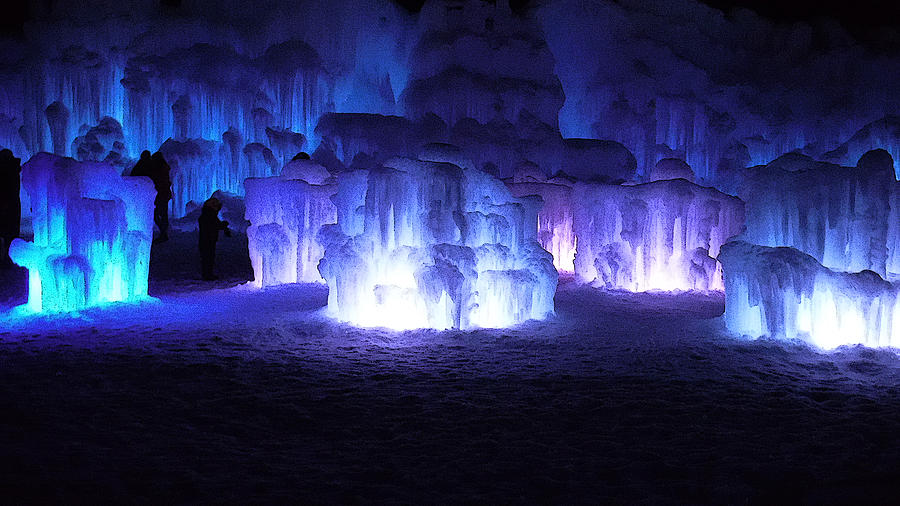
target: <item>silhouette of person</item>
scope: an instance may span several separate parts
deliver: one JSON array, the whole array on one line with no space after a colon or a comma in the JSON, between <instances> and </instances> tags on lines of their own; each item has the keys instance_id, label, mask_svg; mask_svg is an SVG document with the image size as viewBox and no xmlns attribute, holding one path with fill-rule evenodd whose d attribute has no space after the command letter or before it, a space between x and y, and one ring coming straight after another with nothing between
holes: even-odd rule
<instances>
[{"instance_id":1,"label":"silhouette of person","mask_svg":"<svg viewBox=\"0 0 900 506\"><path fill-rule=\"evenodd\" d=\"M12 240L20 236L21 207L20 194L20 175L21 169L20 160L8 149L2 149L0 153L0 266L11 267L12 263L8 255L9 246Z\"/></svg>"},{"instance_id":2,"label":"silhouette of person","mask_svg":"<svg viewBox=\"0 0 900 506\"><path fill-rule=\"evenodd\" d=\"M156 151L151 157L153 172L153 179L157 192L157 196L155 200L154 216L154 220L160 231L160 235L157 239L157 242L163 242L168 240L168 230L169 226L168 213L168 202L173 198L172 184L170 176L171 168L159 151Z\"/></svg>"},{"instance_id":3,"label":"silhouette of person","mask_svg":"<svg viewBox=\"0 0 900 506\"><path fill-rule=\"evenodd\" d=\"M152 163L150 150L143 150L138 161L132 169L130 173L131 176L137 176L152 177Z\"/></svg>"},{"instance_id":4,"label":"silhouette of person","mask_svg":"<svg viewBox=\"0 0 900 506\"><path fill-rule=\"evenodd\" d=\"M199 225L199 247L201 263L201 269L202 279L207 281L219 279L214 275L215 261L215 251L218 238L219 230L223 230L226 237L230 237L231 233L228 228L228 222L219 219L218 214L222 207L222 203L217 198L210 198L204 204L198 221Z\"/></svg>"},{"instance_id":5,"label":"silhouette of person","mask_svg":"<svg viewBox=\"0 0 900 506\"><path fill-rule=\"evenodd\" d=\"M168 240L168 202L172 197L171 181L169 173L171 169L159 151L151 155L149 151L145 150L141 154L140 158L131 171L131 176L140 176L149 177L153 182L157 192L154 202L154 221L161 233L154 242L163 242Z\"/></svg>"}]
</instances>

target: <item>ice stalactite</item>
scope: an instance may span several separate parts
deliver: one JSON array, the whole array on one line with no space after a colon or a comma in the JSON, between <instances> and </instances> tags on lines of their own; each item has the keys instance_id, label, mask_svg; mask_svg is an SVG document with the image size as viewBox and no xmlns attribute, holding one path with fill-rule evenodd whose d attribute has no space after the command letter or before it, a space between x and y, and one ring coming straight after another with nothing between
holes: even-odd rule
<instances>
[{"instance_id":1,"label":"ice stalactite","mask_svg":"<svg viewBox=\"0 0 900 506\"><path fill-rule=\"evenodd\" d=\"M513 198L502 182L483 172L446 163L393 158L382 168L346 172L340 176L335 202L338 216L337 224L323 227L321 236L327 250L319 268L329 287L329 311L338 319L362 326L382 326L396 329L504 327L532 319L543 319L552 313L557 277L550 255L536 242L538 200Z\"/></svg>"},{"instance_id":2,"label":"ice stalactite","mask_svg":"<svg viewBox=\"0 0 900 506\"><path fill-rule=\"evenodd\" d=\"M47 106L44 112L51 132L51 142L53 153L64 157L67 153L67 136L69 125L69 118L70 114L68 108L60 102L56 101Z\"/></svg>"},{"instance_id":3,"label":"ice stalactite","mask_svg":"<svg viewBox=\"0 0 900 506\"><path fill-rule=\"evenodd\" d=\"M152 235L155 188L148 178L120 176L118 171L108 164L97 162L82 162L40 152L23 165L22 184L30 198L33 217L34 241L13 240L9 254L15 262L29 269L29 292L26 307L31 312L49 312L70 311L111 302L139 300L147 296L150 248Z\"/></svg>"},{"instance_id":4,"label":"ice stalactite","mask_svg":"<svg viewBox=\"0 0 900 506\"><path fill-rule=\"evenodd\" d=\"M857 273L840 273L824 267L814 257L792 248L782 247L774 248L734 241L722 246L719 259L724 268L726 301L725 321L728 329L736 334L754 337L767 336L790 339L800 338L824 349L830 349L847 344L863 344L869 346L897 346L900 342L900 300L897 287L868 270Z\"/></svg>"},{"instance_id":5,"label":"ice stalactite","mask_svg":"<svg viewBox=\"0 0 900 506\"><path fill-rule=\"evenodd\" d=\"M422 34L410 57L410 79L401 99L405 114L412 118L419 118L429 113L436 114L451 126L463 119L470 118L480 123L495 121L516 122L521 112L526 112L555 129L558 124L558 113L564 102L562 86L554 72L554 59L537 24L527 18L515 16L506 3L467 2L450 9L441 2L425 3L419 18Z\"/></svg>"},{"instance_id":6,"label":"ice stalactite","mask_svg":"<svg viewBox=\"0 0 900 506\"><path fill-rule=\"evenodd\" d=\"M251 223L247 230L250 257L254 272L254 285L260 287L288 283L324 281L318 270L318 265L325 251L317 239L322 225L337 223L336 208L330 199L336 188L332 178L325 168L309 160L295 160L285 166L280 176L260 178L254 177L246 179L246 217Z\"/></svg>"},{"instance_id":7,"label":"ice stalactite","mask_svg":"<svg viewBox=\"0 0 900 506\"><path fill-rule=\"evenodd\" d=\"M55 51L53 55L45 60L31 61L23 75L24 84L22 109L23 131L27 146L26 155L52 150L61 155L76 155L67 151L75 137L84 134L84 130L98 124L103 117L110 117L121 123L124 117L124 90L118 81L123 77L124 69L119 57L111 51L107 55L78 45L72 45ZM64 110L66 122L59 121ZM49 122L51 112L56 122Z\"/></svg>"},{"instance_id":8,"label":"ice stalactite","mask_svg":"<svg viewBox=\"0 0 900 506\"><path fill-rule=\"evenodd\" d=\"M188 210L188 203L201 204L212 195L213 191L220 190L234 192L234 186L225 184L227 178L232 179L227 172L217 170L221 164L219 160L219 150L214 142L201 139L193 139L182 141L177 141L170 139L160 146L160 152L172 169L171 176L173 192L173 198L170 203L172 216L178 218L184 216ZM236 181L230 181L235 184L241 184Z\"/></svg>"},{"instance_id":9,"label":"ice stalactite","mask_svg":"<svg viewBox=\"0 0 900 506\"><path fill-rule=\"evenodd\" d=\"M577 182L573 191L574 225L577 247L574 264L577 281L608 288L635 291L660 290L723 290L721 267L716 260L719 249L728 239L740 232L744 221L744 206L740 199L679 179L628 186Z\"/></svg>"}]
</instances>

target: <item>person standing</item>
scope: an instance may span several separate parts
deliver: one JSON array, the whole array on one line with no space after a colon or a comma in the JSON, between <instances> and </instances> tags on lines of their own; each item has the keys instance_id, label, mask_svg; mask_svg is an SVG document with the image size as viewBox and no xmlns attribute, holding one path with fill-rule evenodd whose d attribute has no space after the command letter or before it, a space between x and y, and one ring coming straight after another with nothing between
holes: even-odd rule
<instances>
[{"instance_id":1,"label":"person standing","mask_svg":"<svg viewBox=\"0 0 900 506\"><path fill-rule=\"evenodd\" d=\"M153 181L157 194L154 201L154 221L161 233L153 242L163 242L168 240L168 203L172 196L172 185L170 177L170 167L160 152L152 154L146 150L141 153L140 159L132 169L130 175L148 177Z\"/></svg>"},{"instance_id":2,"label":"person standing","mask_svg":"<svg viewBox=\"0 0 900 506\"><path fill-rule=\"evenodd\" d=\"M210 281L218 279L214 273L215 269L215 256L216 244L221 229L226 237L230 237L231 233L228 227L228 222L219 219L218 214L222 208L222 204L217 198L210 198L203 205L200 216L198 220L199 226L199 247L201 263L201 274L203 280Z\"/></svg>"},{"instance_id":3,"label":"person standing","mask_svg":"<svg viewBox=\"0 0 900 506\"><path fill-rule=\"evenodd\" d=\"M0 266L7 268L13 266L8 254L10 242L20 236L21 209L20 188L20 176L21 170L20 159L16 158L9 149L2 149L0 153Z\"/></svg>"}]
</instances>

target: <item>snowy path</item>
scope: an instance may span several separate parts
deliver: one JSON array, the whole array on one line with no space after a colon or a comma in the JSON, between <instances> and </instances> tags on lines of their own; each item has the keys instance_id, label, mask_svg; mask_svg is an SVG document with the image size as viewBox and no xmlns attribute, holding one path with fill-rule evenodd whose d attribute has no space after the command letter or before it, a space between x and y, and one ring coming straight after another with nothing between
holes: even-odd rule
<instances>
[{"instance_id":1,"label":"snowy path","mask_svg":"<svg viewBox=\"0 0 900 506\"><path fill-rule=\"evenodd\" d=\"M5 499L39 502L72 498L145 503L210 501L243 502L527 502L768 503L786 492L806 502L893 501L900 486L900 359L891 351L855 348L824 354L799 344L740 340L724 336L720 318L722 299L687 296L604 294L563 284L557 296L558 318L502 331L397 333L340 326L319 315L327 297L324 287L297 285L258 292L241 287L209 289L166 281L155 284L160 302L86 312L80 316L0 321L0 485Z\"/></svg>"}]
</instances>

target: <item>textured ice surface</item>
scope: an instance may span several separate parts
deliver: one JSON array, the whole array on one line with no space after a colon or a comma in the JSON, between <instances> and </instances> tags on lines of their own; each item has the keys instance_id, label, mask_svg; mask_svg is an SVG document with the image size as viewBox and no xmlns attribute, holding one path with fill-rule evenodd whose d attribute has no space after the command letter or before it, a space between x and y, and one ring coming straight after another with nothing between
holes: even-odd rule
<instances>
[{"instance_id":1,"label":"textured ice surface","mask_svg":"<svg viewBox=\"0 0 900 506\"><path fill-rule=\"evenodd\" d=\"M280 176L264 178L249 178L245 181L246 193L246 217L251 223L247 230L249 250L254 273L254 284L261 287L287 283L323 281L318 270L318 264L324 253L324 248L318 243L318 232L323 225L335 223L337 219L335 207L331 200L336 188L325 168L309 160L295 160L285 166Z\"/></svg>"},{"instance_id":2,"label":"textured ice surface","mask_svg":"<svg viewBox=\"0 0 900 506\"><path fill-rule=\"evenodd\" d=\"M894 160L900 159L900 116L888 115L864 126L845 142L833 150L823 154L824 159L845 165L852 165L864 154L870 150L883 149L890 153ZM900 172L895 172L895 177L900 180ZM895 167L895 171L900 171L900 167Z\"/></svg>"},{"instance_id":3,"label":"textured ice surface","mask_svg":"<svg viewBox=\"0 0 900 506\"><path fill-rule=\"evenodd\" d=\"M471 118L481 123L499 120L515 123L523 111L555 128L558 123L558 112L564 101L563 89L554 71L554 59L536 22L529 18L514 15L506 2L458 2L453 6L440 2L426 2L419 16L420 37L410 57L410 80L401 98L406 113L415 119L434 112L451 126L462 119Z\"/></svg>"},{"instance_id":4,"label":"textured ice surface","mask_svg":"<svg viewBox=\"0 0 900 506\"><path fill-rule=\"evenodd\" d=\"M155 190L149 178L123 177L112 166L99 162L82 162L40 152L23 165L22 184L30 199L33 216L34 241L14 240L9 251L12 259L29 270L29 288L27 309L34 312L70 311L109 302L139 300L147 295L149 258L153 224L152 220Z\"/></svg>"},{"instance_id":5,"label":"textured ice surface","mask_svg":"<svg viewBox=\"0 0 900 506\"><path fill-rule=\"evenodd\" d=\"M327 250L319 268L329 287L329 311L337 318L357 325L396 328L436 328L505 327L531 319L542 319L552 314L557 275L551 256L536 243L538 201L513 198L502 182L483 172L446 163L393 158L383 168L354 171L341 175L334 201L337 207L338 224L322 228L321 236Z\"/></svg>"},{"instance_id":6,"label":"textured ice surface","mask_svg":"<svg viewBox=\"0 0 900 506\"><path fill-rule=\"evenodd\" d=\"M814 257L792 248L782 247L776 248L754 245L741 241L734 241L724 245L718 258L724 267L726 302L725 322L728 329L738 334L754 337L767 336L790 339L801 338L827 350L845 344L862 344L870 346L897 346L900 342L900 301L897 287L868 270L857 273L840 273L823 267Z\"/></svg>"},{"instance_id":7,"label":"textured ice surface","mask_svg":"<svg viewBox=\"0 0 900 506\"><path fill-rule=\"evenodd\" d=\"M574 272L574 262L576 246L576 240L573 221L572 190L571 185L557 184L545 181L540 182L532 181L514 182L509 181L505 183L514 197L522 197L533 195L541 196L543 203L538 214L538 240L543 248L552 254L554 265L559 272Z\"/></svg>"},{"instance_id":8,"label":"textured ice surface","mask_svg":"<svg viewBox=\"0 0 900 506\"><path fill-rule=\"evenodd\" d=\"M827 268L840 271L855 272L867 269L886 277L888 255L892 260L892 269L896 268L896 250L900 248L895 221L898 212L891 205L897 191L891 162L881 158L881 163L868 163L864 157L858 167L842 167L795 155L785 155L769 165L749 169L738 194L746 203L746 229L743 239L753 244L792 247L810 255Z\"/></svg>"},{"instance_id":9,"label":"textured ice surface","mask_svg":"<svg viewBox=\"0 0 900 506\"><path fill-rule=\"evenodd\" d=\"M737 198L682 180L668 180L632 186L586 183L576 183L572 197L577 251L574 262L576 277L579 281L609 288L633 291L662 290L723 290L721 268L715 259L722 244L742 230L744 214L744 204Z\"/></svg>"}]
</instances>

